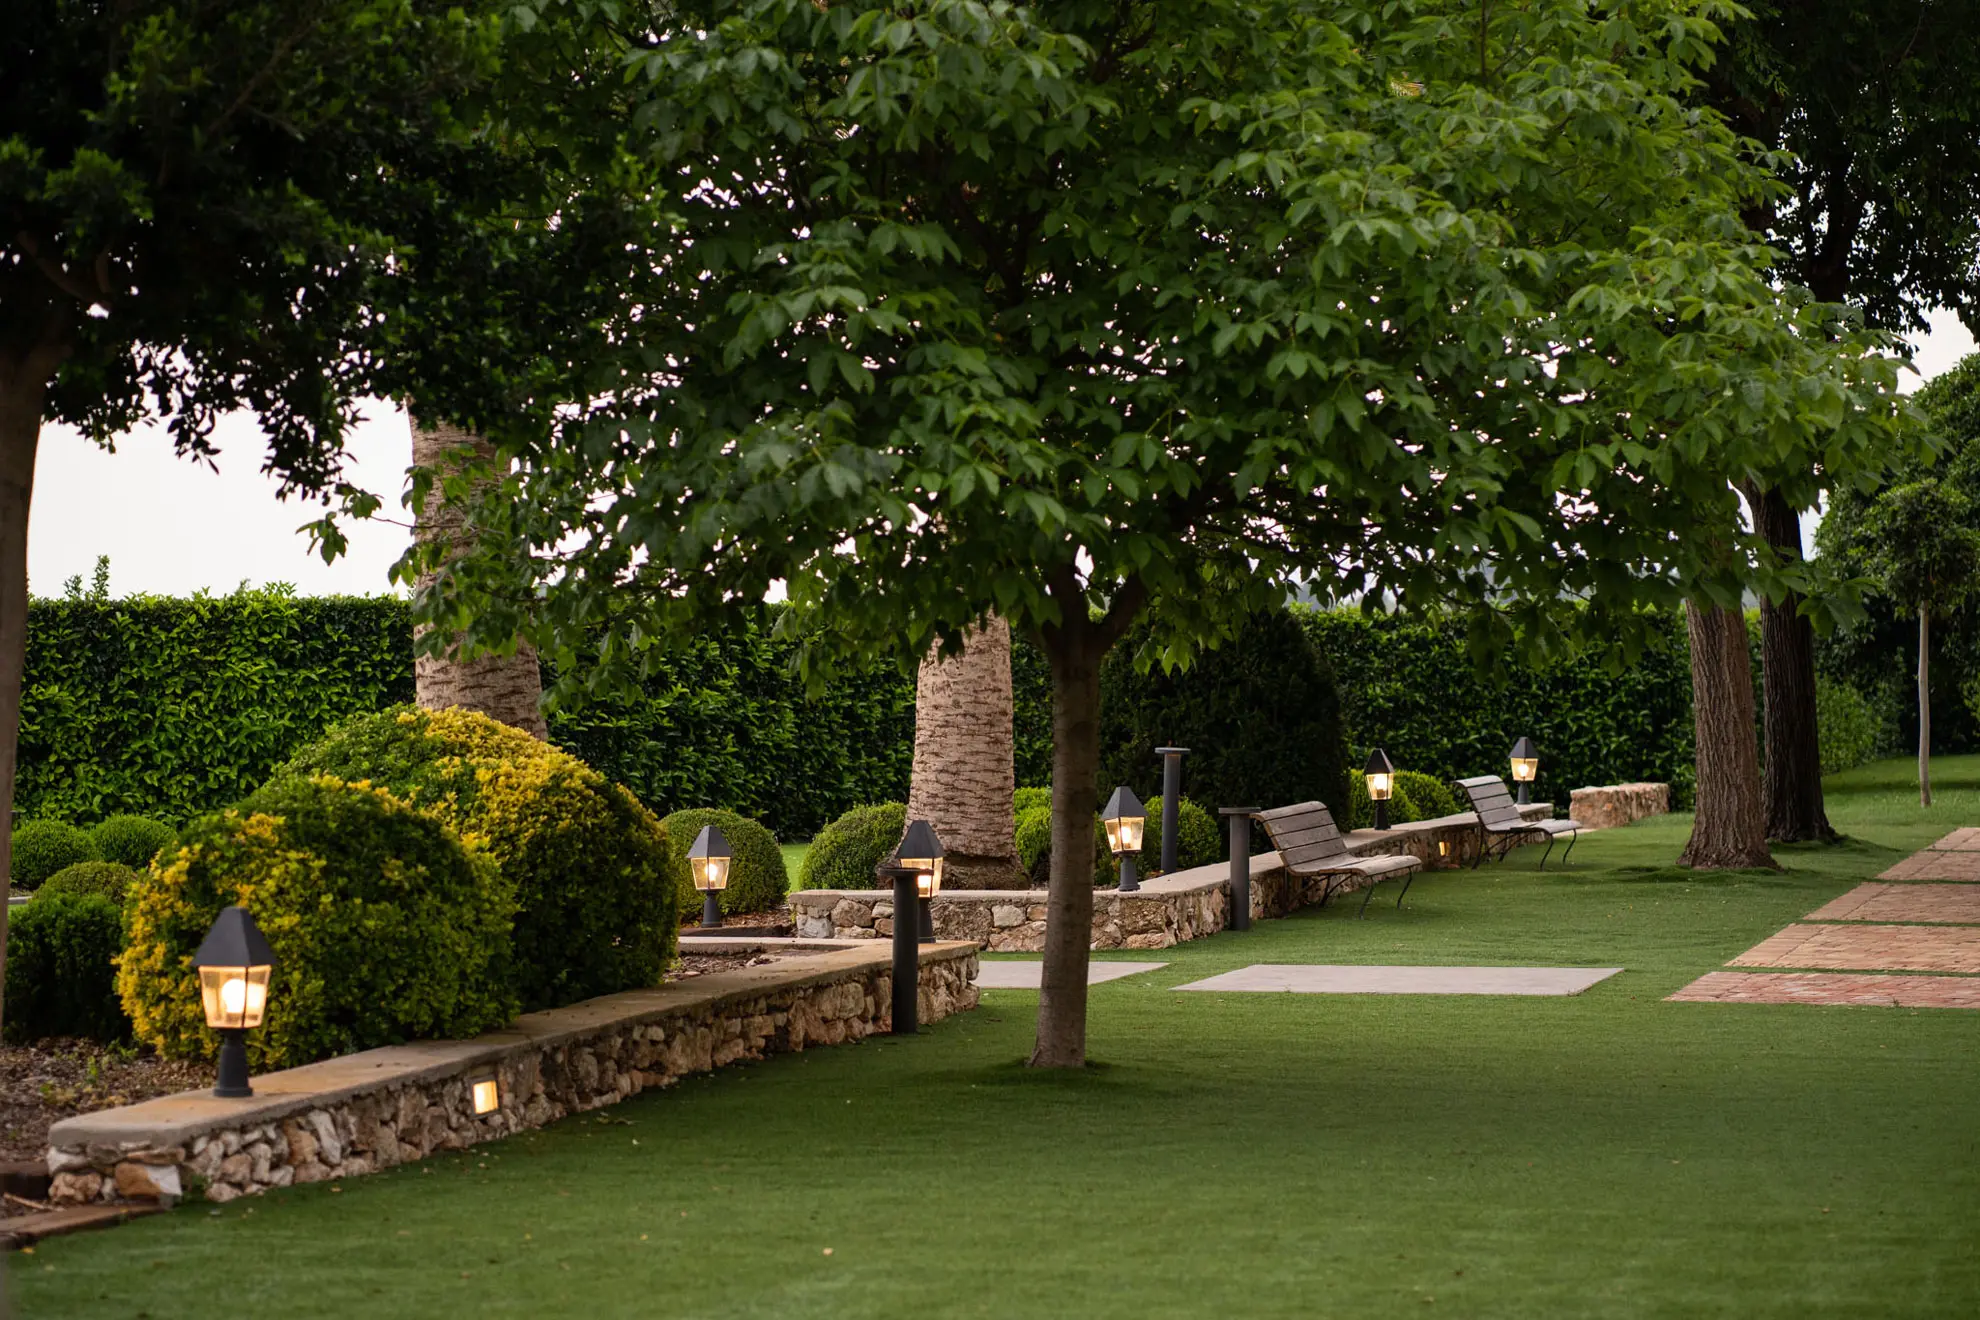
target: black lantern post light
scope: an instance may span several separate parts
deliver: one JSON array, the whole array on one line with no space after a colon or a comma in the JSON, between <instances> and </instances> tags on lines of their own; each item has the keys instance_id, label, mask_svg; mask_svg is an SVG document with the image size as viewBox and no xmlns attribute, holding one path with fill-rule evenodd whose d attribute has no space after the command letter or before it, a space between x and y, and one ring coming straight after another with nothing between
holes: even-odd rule
<instances>
[{"instance_id":1,"label":"black lantern post light","mask_svg":"<svg viewBox=\"0 0 1980 1320\"><path fill-rule=\"evenodd\" d=\"M1530 805L1530 789L1537 776L1538 759L1537 750L1529 737L1521 736L1511 748L1510 759L1512 776L1517 784L1517 805Z\"/></svg>"},{"instance_id":2,"label":"black lantern post light","mask_svg":"<svg viewBox=\"0 0 1980 1320\"><path fill-rule=\"evenodd\" d=\"M1384 832L1389 829L1388 802L1392 796L1394 783L1394 767L1384 751L1378 747L1371 752L1365 768L1367 791L1373 807L1373 829Z\"/></svg>"},{"instance_id":3,"label":"black lantern post light","mask_svg":"<svg viewBox=\"0 0 1980 1320\"><path fill-rule=\"evenodd\" d=\"M1146 817L1145 806L1128 787L1119 785L1111 795L1102 813L1109 849L1119 860L1120 871L1119 892L1135 892L1139 888L1134 861L1143 847ZM1170 849L1165 839L1164 856L1168 855ZM1165 821L1169 819L1167 802L1165 802Z\"/></svg>"},{"instance_id":4,"label":"black lantern post light","mask_svg":"<svg viewBox=\"0 0 1980 1320\"><path fill-rule=\"evenodd\" d=\"M688 858L694 887L704 893L704 905L701 925L703 929L720 929L723 924L719 894L727 888L732 857L730 846L719 826L707 825L699 832L688 853Z\"/></svg>"},{"instance_id":5,"label":"black lantern post light","mask_svg":"<svg viewBox=\"0 0 1980 1320\"><path fill-rule=\"evenodd\" d=\"M1163 763L1162 818L1163 827L1160 866L1163 874L1173 873L1177 867L1182 758L1191 749L1180 747L1159 747L1154 750Z\"/></svg>"},{"instance_id":6,"label":"black lantern post light","mask_svg":"<svg viewBox=\"0 0 1980 1320\"><path fill-rule=\"evenodd\" d=\"M894 855L879 871L893 882L894 908L892 931L892 1035L916 1034L918 1030L919 945L922 920L909 916L922 908L924 894L932 907L932 897L940 891L943 845L927 820L911 821ZM929 919L932 939L932 918L924 910L917 915Z\"/></svg>"},{"instance_id":7,"label":"black lantern post light","mask_svg":"<svg viewBox=\"0 0 1980 1320\"><path fill-rule=\"evenodd\" d=\"M194 963L199 973L202 1002L208 1026L222 1033L214 1095L224 1098L252 1097L245 1043L245 1031L259 1026L263 1020L274 958L270 946L245 909L231 905L223 910L196 951Z\"/></svg>"}]
</instances>

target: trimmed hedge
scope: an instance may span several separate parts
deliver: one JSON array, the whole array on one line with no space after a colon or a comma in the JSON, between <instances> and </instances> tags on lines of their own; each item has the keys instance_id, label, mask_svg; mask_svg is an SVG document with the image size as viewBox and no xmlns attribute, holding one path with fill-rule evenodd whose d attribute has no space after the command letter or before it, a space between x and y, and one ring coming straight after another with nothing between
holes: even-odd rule
<instances>
[{"instance_id":1,"label":"trimmed hedge","mask_svg":"<svg viewBox=\"0 0 1980 1320\"><path fill-rule=\"evenodd\" d=\"M1178 801L1178 829L1177 870L1184 870L1213 864L1227 855L1223 834L1216 819L1184 795ZM1152 874L1160 865L1164 839L1163 798L1158 795L1145 802L1147 819L1140 864L1144 874Z\"/></svg>"},{"instance_id":2,"label":"trimmed hedge","mask_svg":"<svg viewBox=\"0 0 1980 1320\"><path fill-rule=\"evenodd\" d=\"M880 886L875 872L880 863L890 855L905 833L906 813L903 803L893 802L852 809L827 826L811 844L804 857L796 887L800 889L872 889Z\"/></svg>"},{"instance_id":3,"label":"trimmed hedge","mask_svg":"<svg viewBox=\"0 0 1980 1320\"><path fill-rule=\"evenodd\" d=\"M52 876L36 891L34 901L39 902L56 893L73 894L93 894L106 898L122 908L139 873L137 869L119 863L106 861L90 861L73 864Z\"/></svg>"},{"instance_id":4,"label":"trimmed hedge","mask_svg":"<svg viewBox=\"0 0 1980 1320\"><path fill-rule=\"evenodd\" d=\"M377 783L487 849L515 889L514 977L525 1010L553 1007L619 991L657 985L673 955L681 888L686 884L685 847L672 849L660 824L633 796L565 752L480 714L458 709L430 712L404 707L347 721L279 769L271 783L322 774Z\"/></svg>"},{"instance_id":5,"label":"trimmed hedge","mask_svg":"<svg viewBox=\"0 0 1980 1320\"><path fill-rule=\"evenodd\" d=\"M49 820L30 820L13 829L11 841L10 882L13 888L28 892L36 890L50 877L76 864L97 859L96 851L87 833L63 821Z\"/></svg>"},{"instance_id":6,"label":"trimmed hedge","mask_svg":"<svg viewBox=\"0 0 1980 1320\"><path fill-rule=\"evenodd\" d=\"M733 812L713 809L693 809L674 813L660 823L673 842L674 853L684 859L700 829L713 824L722 830L733 852L728 884L721 897L721 909L726 914L771 912L782 904L789 890L788 872L775 836L757 822ZM702 894L694 888L686 866L682 865L678 887L682 915L691 917L701 912ZM870 872L868 881L858 888L873 888ZM900 841L898 832L888 846Z\"/></svg>"},{"instance_id":7,"label":"trimmed hedge","mask_svg":"<svg viewBox=\"0 0 1980 1320\"><path fill-rule=\"evenodd\" d=\"M325 776L281 778L232 809L191 823L181 845L137 881L128 906L129 941L119 964L117 987L139 1037L172 1056L207 1057L215 1051L215 1034L205 1026L193 954L223 907L246 907L271 944L276 962L264 1024L247 1036L250 1060L258 1069L279 1068L407 1040L465 1038L510 1022L519 1006L508 955L516 889L484 851L467 849L442 822L378 788Z\"/></svg>"},{"instance_id":8,"label":"trimmed hedge","mask_svg":"<svg viewBox=\"0 0 1980 1320\"><path fill-rule=\"evenodd\" d=\"M159 852L176 844L177 834L169 825L141 816L119 813L95 825L90 832L91 842L98 858L134 869L143 869L149 866Z\"/></svg>"},{"instance_id":9,"label":"trimmed hedge","mask_svg":"<svg viewBox=\"0 0 1980 1320\"><path fill-rule=\"evenodd\" d=\"M1405 792L1414 813L1409 820L1426 820L1456 814L1461 810L1469 810L1469 806L1460 807L1452 790L1445 781L1417 770L1399 770L1396 775L1397 786Z\"/></svg>"},{"instance_id":10,"label":"trimmed hedge","mask_svg":"<svg viewBox=\"0 0 1980 1320\"><path fill-rule=\"evenodd\" d=\"M37 893L34 900L10 914L5 981L5 1040L16 1043L57 1036L85 1038L107 1043L128 1039L132 1027L115 991L116 962L124 942L124 921L118 905L102 895L53 890Z\"/></svg>"}]
</instances>

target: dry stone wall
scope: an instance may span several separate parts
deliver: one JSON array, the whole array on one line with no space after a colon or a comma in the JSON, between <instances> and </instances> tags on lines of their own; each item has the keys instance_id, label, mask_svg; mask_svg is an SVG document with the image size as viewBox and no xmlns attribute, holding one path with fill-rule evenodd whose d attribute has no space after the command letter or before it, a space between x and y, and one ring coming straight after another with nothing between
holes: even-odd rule
<instances>
[{"instance_id":1,"label":"dry stone wall","mask_svg":"<svg viewBox=\"0 0 1980 1320\"><path fill-rule=\"evenodd\" d=\"M1670 813L1670 785L1661 783L1632 783L1628 784L1578 788L1571 791L1569 816L1589 830L1617 827L1648 817Z\"/></svg>"}]
</instances>

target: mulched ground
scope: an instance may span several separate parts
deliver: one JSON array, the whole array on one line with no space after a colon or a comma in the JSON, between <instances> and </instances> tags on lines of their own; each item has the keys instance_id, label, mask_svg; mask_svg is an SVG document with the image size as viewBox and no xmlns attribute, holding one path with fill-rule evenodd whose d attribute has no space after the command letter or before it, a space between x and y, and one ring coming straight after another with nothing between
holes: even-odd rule
<instances>
[{"instance_id":1,"label":"mulched ground","mask_svg":"<svg viewBox=\"0 0 1980 1320\"><path fill-rule=\"evenodd\" d=\"M213 1085L212 1065L164 1060L148 1050L119 1049L85 1041L52 1039L28 1046L0 1046L0 1162L43 1159L47 1149L47 1132L52 1123L74 1115L137 1102L159 1095Z\"/></svg>"},{"instance_id":2,"label":"mulched ground","mask_svg":"<svg viewBox=\"0 0 1980 1320\"><path fill-rule=\"evenodd\" d=\"M670 983L711 973L731 971L744 967L760 966L792 956L802 956L815 952L808 950L787 952L786 951L754 952L747 955L716 955L686 954L680 956L678 967L668 973L665 982Z\"/></svg>"}]
</instances>

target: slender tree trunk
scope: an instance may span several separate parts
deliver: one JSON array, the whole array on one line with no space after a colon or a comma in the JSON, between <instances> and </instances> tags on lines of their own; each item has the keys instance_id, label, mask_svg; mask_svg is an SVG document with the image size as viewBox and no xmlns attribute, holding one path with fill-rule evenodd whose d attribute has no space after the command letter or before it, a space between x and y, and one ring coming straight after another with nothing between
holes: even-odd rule
<instances>
[{"instance_id":1,"label":"slender tree trunk","mask_svg":"<svg viewBox=\"0 0 1980 1320\"><path fill-rule=\"evenodd\" d=\"M1761 607L1764 732L1764 801L1767 838L1778 842L1831 841L1837 836L1826 817L1822 786L1812 624L1799 613L1800 597L1790 595L1778 604L1763 600ZM1757 529L1782 555L1798 561L1802 556L1799 515L1778 492L1750 486L1746 491Z\"/></svg>"},{"instance_id":2,"label":"slender tree trunk","mask_svg":"<svg viewBox=\"0 0 1980 1320\"><path fill-rule=\"evenodd\" d=\"M467 708L523 730L540 739L547 739L547 724L541 708L543 691L537 654L528 643L519 641L513 654L460 659L455 647L440 655L415 655L416 702L424 709ZM478 459L493 459L495 450L482 438L447 424L426 425L414 419L412 433L413 464L443 472L459 469L448 457L466 448ZM460 547L470 532L465 508L445 502L437 482L416 517L414 536L422 545L438 541L451 548Z\"/></svg>"},{"instance_id":3,"label":"slender tree trunk","mask_svg":"<svg viewBox=\"0 0 1980 1320\"><path fill-rule=\"evenodd\" d=\"M1700 869L1776 868L1768 850L1755 739L1754 700L1745 618L1739 610L1701 609L1687 602L1686 613L1693 683L1696 750L1696 811L1694 829L1677 864Z\"/></svg>"},{"instance_id":4,"label":"slender tree trunk","mask_svg":"<svg viewBox=\"0 0 1980 1320\"><path fill-rule=\"evenodd\" d=\"M943 660L934 649L923 659L918 673L914 757L906 816L929 821L945 845L944 886L965 889L1024 888L1028 882L1017 859L1013 805L1014 746L1010 632L1007 623L993 615L966 637L963 653Z\"/></svg>"},{"instance_id":5,"label":"slender tree trunk","mask_svg":"<svg viewBox=\"0 0 1980 1320\"><path fill-rule=\"evenodd\" d=\"M1093 820L1098 807L1096 788L1099 757L1100 665L1106 648L1090 624L1073 620L1046 641L1053 677L1054 756L1051 866L1037 1036L1030 1066L1074 1068L1085 1066L1087 983L1093 907Z\"/></svg>"},{"instance_id":6,"label":"slender tree trunk","mask_svg":"<svg viewBox=\"0 0 1980 1320\"><path fill-rule=\"evenodd\" d=\"M1919 609L1918 626L1917 690L1919 731L1918 740L1918 775L1921 806L1929 806L1933 804L1930 783L1930 751L1931 721L1929 691L1929 646L1930 642L1929 609L1921 604Z\"/></svg>"},{"instance_id":7,"label":"slender tree trunk","mask_svg":"<svg viewBox=\"0 0 1980 1320\"><path fill-rule=\"evenodd\" d=\"M0 359L0 878L11 877L11 837L27 628L27 537L37 446L48 382L56 362L30 353L23 358ZM8 915L6 902L0 900L0 987L4 987Z\"/></svg>"}]
</instances>

